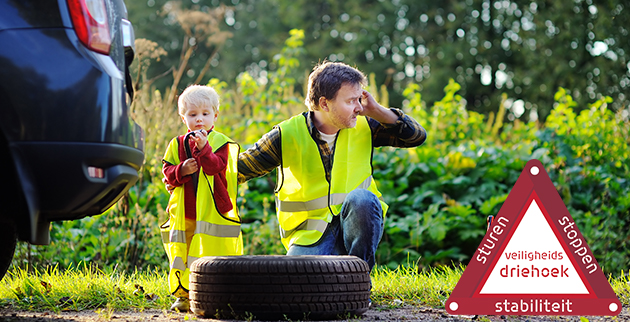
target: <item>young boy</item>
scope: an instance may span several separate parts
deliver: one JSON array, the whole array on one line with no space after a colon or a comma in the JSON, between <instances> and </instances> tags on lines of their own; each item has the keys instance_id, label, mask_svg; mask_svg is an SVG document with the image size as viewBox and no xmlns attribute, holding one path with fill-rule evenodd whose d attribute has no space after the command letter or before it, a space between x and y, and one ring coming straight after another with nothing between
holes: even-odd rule
<instances>
[{"instance_id":1,"label":"young boy","mask_svg":"<svg viewBox=\"0 0 630 322\"><path fill-rule=\"evenodd\" d=\"M209 86L193 85L185 89L178 99L179 115L188 128L188 134L171 139L163 160L163 172L166 183L175 187L170 197L167 209L169 220L161 226L162 237L169 262L170 270L168 278L170 293L178 298L170 309L185 312L189 310L188 292L189 288L189 268L193 261L204 256L242 255L243 251L240 221L235 202L237 190L237 165L239 146L225 135L213 130L219 111L219 97L215 90Z\"/></svg>"}]
</instances>

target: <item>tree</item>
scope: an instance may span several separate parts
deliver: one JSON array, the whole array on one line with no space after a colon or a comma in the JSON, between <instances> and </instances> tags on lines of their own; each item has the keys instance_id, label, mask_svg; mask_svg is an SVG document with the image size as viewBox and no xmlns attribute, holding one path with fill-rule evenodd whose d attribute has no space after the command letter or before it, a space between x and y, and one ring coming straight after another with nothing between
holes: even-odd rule
<instances>
[{"instance_id":1,"label":"tree","mask_svg":"<svg viewBox=\"0 0 630 322\"><path fill-rule=\"evenodd\" d=\"M320 60L344 61L376 76L376 82L388 85L392 106L402 106L403 100L402 91L410 81L419 84L425 101L429 104L443 97L442 89L452 77L462 85L461 93L472 108L484 113L497 109L503 93L508 95L506 117L513 119L545 118L554 104L553 95L560 87L568 89L574 97L580 110L603 94L615 99L610 108L617 110L626 108L630 102L627 93L630 87L630 43L628 39L629 9L623 0L577 0L569 2L546 0L482 0L450 1L384 0L375 1L359 0L342 2L329 0L194 0L182 6L206 12L223 4L227 5L221 28L233 34L214 58L208 75L233 82L241 71L247 71L256 79L264 81L268 72L277 68L273 58L292 28L305 30L304 46L306 50L301 61L305 73ZM132 21L138 21L136 35L157 41L170 53L163 61L165 70L181 48L181 32L176 31L174 20L168 15L160 15L163 0L150 0L146 3L133 3L129 10ZM202 66L211 53L201 50L190 58L191 66ZM184 76L183 82L193 82L195 78ZM304 81L304 74L297 79ZM141 12L154 11L136 16Z\"/></svg>"}]
</instances>

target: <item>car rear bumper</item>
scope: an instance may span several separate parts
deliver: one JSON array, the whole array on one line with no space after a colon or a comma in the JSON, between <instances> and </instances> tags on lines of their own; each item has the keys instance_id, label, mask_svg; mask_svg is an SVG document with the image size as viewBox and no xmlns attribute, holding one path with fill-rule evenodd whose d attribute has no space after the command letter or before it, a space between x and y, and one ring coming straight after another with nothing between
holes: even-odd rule
<instances>
[{"instance_id":1,"label":"car rear bumper","mask_svg":"<svg viewBox=\"0 0 630 322\"><path fill-rule=\"evenodd\" d=\"M144 156L141 150L118 144L110 143L54 142L14 142L10 145L18 175L22 183L22 187L28 199L37 201L41 219L52 221L75 219L102 213L114 204L138 179L138 172L143 162ZM48 156L42 159L42 155Z\"/></svg>"}]
</instances>

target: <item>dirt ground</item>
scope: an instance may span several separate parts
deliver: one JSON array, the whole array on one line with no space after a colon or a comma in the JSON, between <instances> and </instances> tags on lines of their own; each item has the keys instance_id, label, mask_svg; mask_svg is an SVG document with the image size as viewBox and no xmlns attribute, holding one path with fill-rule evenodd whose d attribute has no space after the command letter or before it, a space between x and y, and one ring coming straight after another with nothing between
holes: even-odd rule
<instances>
[{"instance_id":1,"label":"dirt ground","mask_svg":"<svg viewBox=\"0 0 630 322\"><path fill-rule=\"evenodd\" d=\"M187 314L156 310L146 310L142 312L116 312L72 311L62 312L58 314L53 312L36 312L12 311L5 309L0 309L0 321L43 322L75 321L80 322L101 322L105 321L122 322L148 321L153 322L181 322L194 320L211 322L220 321L225 322L238 320L218 320L201 318L193 314ZM490 321L495 322L512 321L535 322L581 321L579 316L451 316L445 310L407 305L402 305L396 308L382 307L374 307L367 311L361 318L335 320L335 322L366 321L476 321ZM587 316L588 322L599 321L613 321L630 322L630 307L623 307L621 314L615 317Z\"/></svg>"}]
</instances>

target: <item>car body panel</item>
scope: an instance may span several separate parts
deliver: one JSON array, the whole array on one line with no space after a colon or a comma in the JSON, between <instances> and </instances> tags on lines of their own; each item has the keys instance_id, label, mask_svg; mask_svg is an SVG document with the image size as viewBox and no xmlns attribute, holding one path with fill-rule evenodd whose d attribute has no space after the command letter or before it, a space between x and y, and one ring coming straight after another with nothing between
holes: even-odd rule
<instances>
[{"instance_id":1,"label":"car body panel","mask_svg":"<svg viewBox=\"0 0 630 322\"><path fill-rule=\"evenodd\" d=\"M11 29L41 28L62 27L64 24L59 13L59 2L52 0L33 1L15 0L5 0L1 6L0 15L0 30ZM65 27L72 27L70 24Z\"/></svg>"},{"instance_id":2,"label":"car body panel","mask_svg":"<svg viewBox=\"0 0 630 322\"><path fill-rule=\"evenodd\" d=\"M48 228L51 221L72 220L102 213L117 201L136 181L144 159L142 131L130 116L128 104L130 97L128 66L133 58L133 26L126 20L127 12L122 0L106 0L112 43L109 55L99 54L88 49L79 41L74 31L65 0L9 0L0 2L0 119L0 157L11 160L3 163L5 174L1 179L7 182L16 181L15 203L22 203L17 213L0 213L0 216L10 216L18 224L18 238L34 244L47 244L49 240ZM99 168L103 176L95 177L87 170L92 167Z\"/></svg>"}]
</instances>

